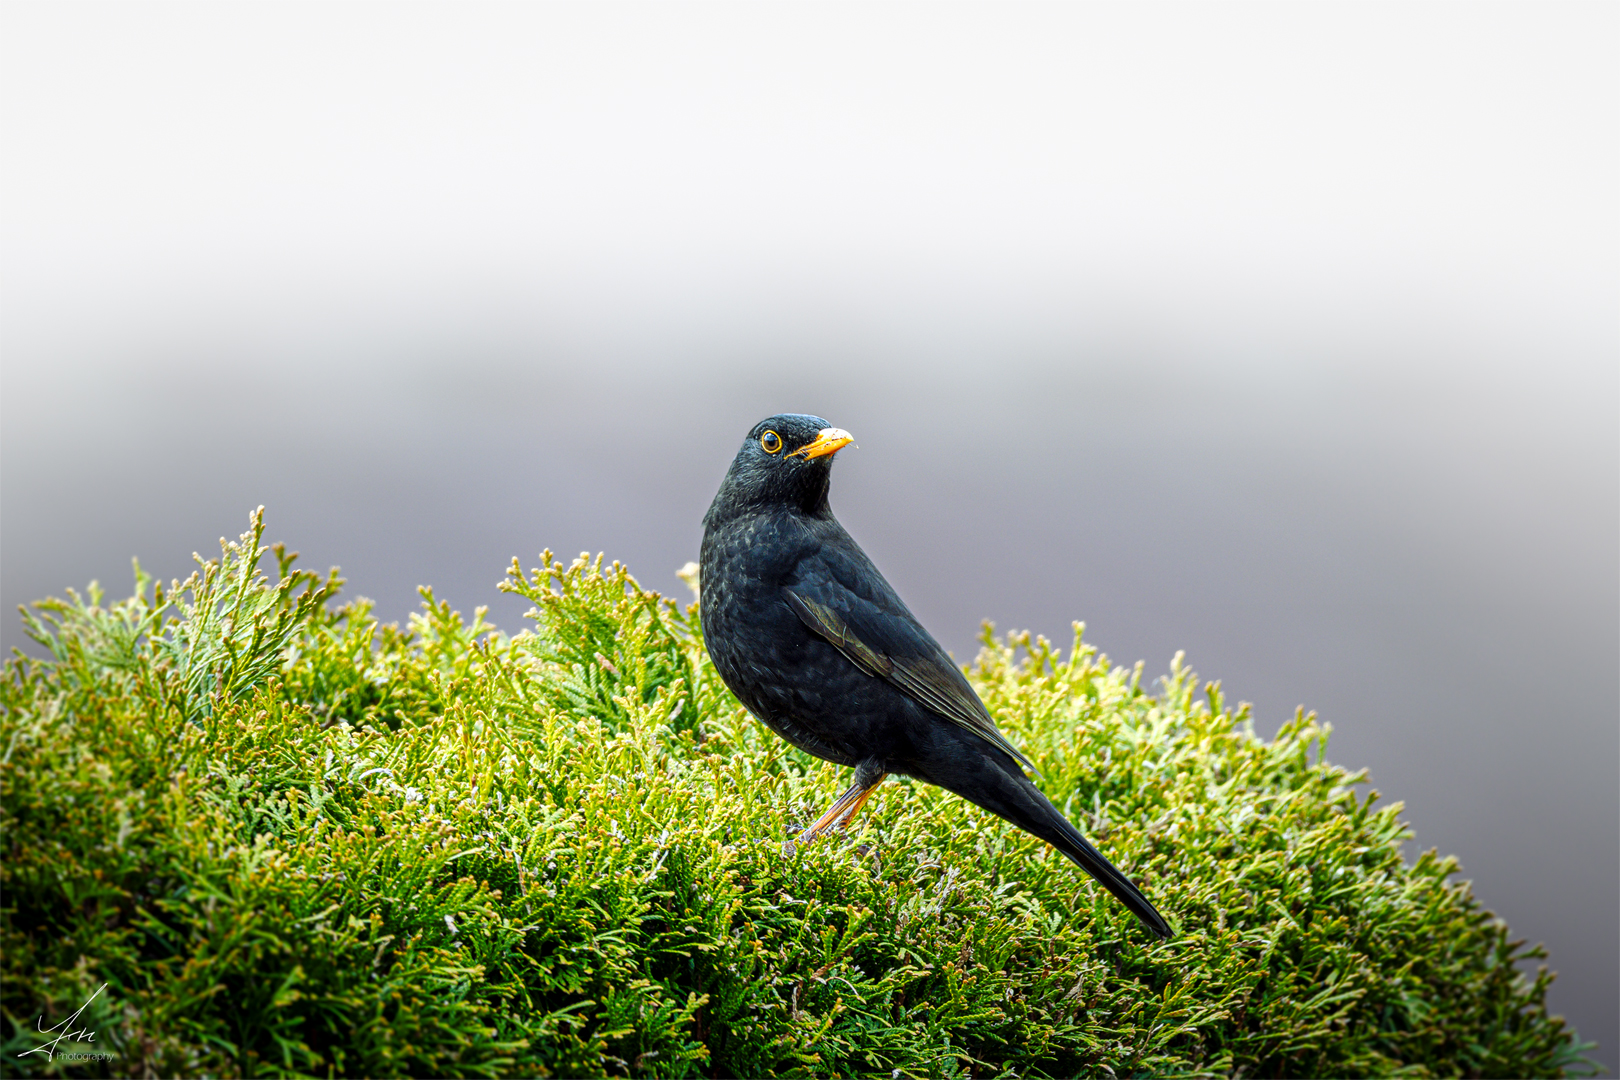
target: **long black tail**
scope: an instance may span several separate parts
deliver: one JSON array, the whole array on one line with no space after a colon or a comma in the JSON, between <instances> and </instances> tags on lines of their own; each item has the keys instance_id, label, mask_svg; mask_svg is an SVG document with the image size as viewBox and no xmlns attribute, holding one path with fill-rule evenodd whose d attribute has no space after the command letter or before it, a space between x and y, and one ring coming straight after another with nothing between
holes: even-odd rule
<instances>
[{"instance_id":1,"label":"long black tail","mask_svg":"<svg viewBox=\"0 0 1620 1080\"><path fill-rule=\"evenodd\" d=\"M1111 892L1150 930L1164 940L1174 935L1171 926L1134 884L1102 856L1008 757L1005 767L976 769L971 774L931 779L1047 842L1078 865ZM988 765L992 759L986 757L983 764Z\"/></svg>"},{"instance_id":2,"label":"long black tail","mask_svg":"<svg viewBox=\"0 0 1620 1080\"><path fill-rule=\"evenodd\" d=\"M1131 880L1109 863L1033 784L1025 781L1038 804L1030 822L1009 817L1014 823L1045 840L1097 880L1127 907L1145 926L1162 939L1169 939L1173 933L1169 924Z\"/></svg>"}]
</instances>

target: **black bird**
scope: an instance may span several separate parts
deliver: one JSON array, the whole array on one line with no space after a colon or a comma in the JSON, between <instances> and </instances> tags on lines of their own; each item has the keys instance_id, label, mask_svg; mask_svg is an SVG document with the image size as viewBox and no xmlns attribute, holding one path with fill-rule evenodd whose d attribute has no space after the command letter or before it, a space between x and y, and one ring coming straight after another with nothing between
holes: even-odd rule
<instances>
[{"instance_id":1,"label":"black bird","mask_svg":"<svg viewBox=\"0 0 1620 1080\"><path fill-rule=\"evenodd\" d=\"M888 773L907 775L948 789L1049 843L1099 881L1161 939L1171 936L1171 927L1134 884L1109 863L1029 780L1021 767L1031 764L1002 734L966 679L831 513L828 497L831 461L852 436L817 417L785 413L758 423L743 442L705 518L700 568L700 607L705 644L722 678L747 708L788 742L818 757L855 769L854 782L803 835L804 840L850 821Z\"/></svg>"}]
</instances>

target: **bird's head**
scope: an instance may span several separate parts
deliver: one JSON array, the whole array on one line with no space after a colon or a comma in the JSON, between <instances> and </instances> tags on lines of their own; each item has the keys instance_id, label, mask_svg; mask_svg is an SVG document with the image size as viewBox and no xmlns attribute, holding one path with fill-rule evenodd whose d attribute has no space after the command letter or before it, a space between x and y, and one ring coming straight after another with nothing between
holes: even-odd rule
<instances>
[{"instance_id":1,"label":"bird's head","mask_svg":"<svg viewBox=\"0 0 1620 1080\"><path fill-rule=\"evenodd\" d=\"M820 417L801 414L779 414L760 422L749 432L732 463L706 521L753 507L774 505L794 507L808 514L826 510L831 461L838 451L853 441L848 432L830 425Z\"/></svg>"}]
</instances>

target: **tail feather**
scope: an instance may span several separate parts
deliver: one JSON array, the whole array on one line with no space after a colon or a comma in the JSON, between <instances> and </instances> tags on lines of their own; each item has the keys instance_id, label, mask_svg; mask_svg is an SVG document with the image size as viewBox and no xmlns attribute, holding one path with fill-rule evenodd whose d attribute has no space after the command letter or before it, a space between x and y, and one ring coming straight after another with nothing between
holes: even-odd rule
<instances>
[{"instance_id":1,"label":"tail feather","mask_svg":"<svg viewBox=\"0 0 1620 1080\"><path fill-rule=\"evenodd\" d=\"M1147 928L1163 940L1174 936L1171 926L1133 882L1109 862L1008 758L1003 766L991 769L982 768L932 780L1046 841L1088 873L1124 904ZM995 760L987 756L984 760L987 765Z\"/></svg>"},{"instance_id":2,"label":"tail feather","mask_svg":"<svg viewBox=\"0 0 1620 1080\"><path fill-rule=\"evenodd\" d=\"M1129 879L1096 850L1072 824L1037 790L1036 794L1050 811L1048 817L1051 833L1039 832L1020 822L1014 823L1045 839L1099 882L1126 906L1144 925L1161 939L1168 939L1174 934L1169 924L1153 905Z\"/></svg>"}]
</instances>

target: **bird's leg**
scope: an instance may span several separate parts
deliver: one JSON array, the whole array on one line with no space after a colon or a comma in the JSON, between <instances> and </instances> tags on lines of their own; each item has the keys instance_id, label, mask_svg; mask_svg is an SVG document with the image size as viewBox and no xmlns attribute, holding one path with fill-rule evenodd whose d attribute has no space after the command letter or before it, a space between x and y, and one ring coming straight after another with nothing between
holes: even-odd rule
<instances>
[{"instance_id":1,"label":"bird's leg","mask_svg":"<svg viewBox=\"0 0 1620 1080\"><path fill-rule=\"evenodd\" d=\"M862 791L849 808L836 823L837 828L847 828L860 810L882 782L883 776Z\"/></svg>"},{"instance_id":2,"label":"bird's leg","mask_svg":"<svg viewBox=\"0 0 1620 1080\"><path fill-rule=\"evenodd\" d=\"M798 839L802 841L810 840L838 825L845 825L869 796L874 788L863 788L858 784L851 784L814 823L801 833Z\"/></svg>"},{"instance_id":3,"label":"bird's leg","mask_svg":"<svg viewBox=\"0 0 1620 1080\"><path fill-rule=\"evenodd\" d=\"M869 759L858 764L853 784L841 794L822 816L800 835L799 840L808 841L835 827L847 827L856 814L886 777L886 771L881 763L875 759Z\"/></svg>"}]
</instances>

